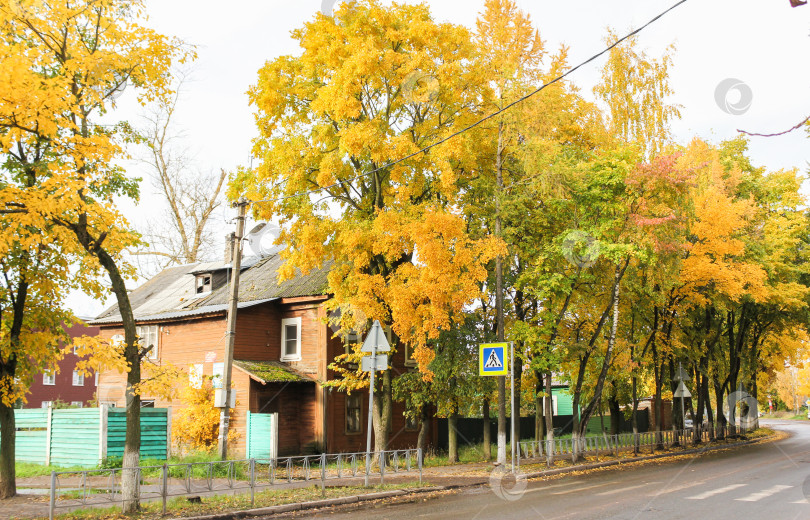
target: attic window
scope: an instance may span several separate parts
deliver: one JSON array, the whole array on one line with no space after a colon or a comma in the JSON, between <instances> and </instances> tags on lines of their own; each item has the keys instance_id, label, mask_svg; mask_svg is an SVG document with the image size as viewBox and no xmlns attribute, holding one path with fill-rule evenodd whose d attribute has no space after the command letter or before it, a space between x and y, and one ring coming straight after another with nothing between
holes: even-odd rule
<instances>
[{"instance_id":1,"label":"attic window","mask_svg":"<svg viewBox=\"0 0 810 520\"><path fill-rule=\"evenodd\" d=\"M196 275L196 294L203 294L210 293L212 289L212 278L211 274Z\"/></svg>"}]
</instances>

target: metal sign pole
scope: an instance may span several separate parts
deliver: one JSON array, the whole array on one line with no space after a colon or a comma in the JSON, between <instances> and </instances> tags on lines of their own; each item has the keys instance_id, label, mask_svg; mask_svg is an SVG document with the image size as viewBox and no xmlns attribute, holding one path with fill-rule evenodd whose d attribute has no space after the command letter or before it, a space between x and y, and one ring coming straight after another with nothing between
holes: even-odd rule
<instances>
[{"instance_id":1,"label":"metal sign pole","mask_svg":"<svg viewBox=\"0 0 810 520\"><path fill-rule=\"evenodd\" d=\"M512 473L515 474L516 443L519 442L519 431L516 436L515 429L515 391L514 368L514 343L510 341L510 369L511 391L511 447L512 469Z\"/></svg>"},{"instance_id":2,"label":"metal sign pole","mask_svg":"<svg viewBox=\"0 0 810 520\"><path fill-rule=\"evenodd\" d=\"M374 373L377 370L373 370L369 373L368 396L368 430L366 433L366 487L368 487L368 475L371 470L371 442L372 416L374 412ZM373 363L376 363L377 351L377 346L372 347L371 355L371 359L374 359Z\"/></svg>"},{"instance_id":3,"label":"metal sign pole","mask_svg":"<svg viewBox=\"0 0 810 520\"><path fill-rule=\"evenodd\" d=\"M369 408L367 426L367 440L366 461L365 486L369 487L369 475L371 467L370 455L371 451L371 435L373 424L372 420L374 395L374 378L376 370L376 346L372 346L372 358L374 366L370 373L369 400Z\"/></svg>"}]
</instances>

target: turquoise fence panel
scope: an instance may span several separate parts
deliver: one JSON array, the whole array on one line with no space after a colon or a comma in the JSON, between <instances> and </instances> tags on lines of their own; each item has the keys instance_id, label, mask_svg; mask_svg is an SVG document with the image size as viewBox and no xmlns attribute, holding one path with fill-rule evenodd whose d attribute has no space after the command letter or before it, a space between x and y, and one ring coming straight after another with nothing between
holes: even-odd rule
<instances>
[{"instance_id":1,"label":"turquoise fence panel","mask_svg":"<svg viewBox=\"0 0 810 520\"><path fill-rule=\"evenodd\" d=\"M98 408L86 408L82 409L58 409L52 410L51 438L51 454L50 459L51 465L60 466L71 466L94 467L98 465L100 456L101 416Z\"/></svg>"},{"instance_id":2,"label":"turquoise fence panel","mask_svg":"<svg viewBox=\"0 0 810 520\"><path fill-rule=\"evenodd\" d=\"M46 457L47 443L47 409L18 409L14 411L15 415L16 433L16 460L21 462L44 463Z\"/></svg>"},{"instance_id":3,"label":"turquoise fence panel","mask_svg":"<svg viewBox=\"0 0 810 520\"><path fill-rule=\"evenodd\" d=\"M552 391L552 395L556 397L557 405L557 410L556 414L562 416L573 415L573 400L571 394L565 389L554 388Z\"/></svg>"},{"instance_id":4,"label":"turquoise fence panel","mask_svg":"<svg viewBox=\"0 0 810 520\"><path fill-rule=\"evenodd\" d=\"M168 409L154 408L141 408L141 446L140 455L142 459L153 458L164 460L167 456L168 444ZM126 432L126 413L124 409L109 409L107 436L107 456L123 457Z\"/></svg>"},{"instance_id":5,"label":"turquoise fence panel","mask_svg":"<svg viewBox=\"0 0 810 520\"><path fill-rule=\"evenodd\" d=\"M247 429L246 449L248 458L265 459L270 459L276 457L277 418L279 414L261 414L248 412L247 417Z\"/></svg>"}]
</instances>

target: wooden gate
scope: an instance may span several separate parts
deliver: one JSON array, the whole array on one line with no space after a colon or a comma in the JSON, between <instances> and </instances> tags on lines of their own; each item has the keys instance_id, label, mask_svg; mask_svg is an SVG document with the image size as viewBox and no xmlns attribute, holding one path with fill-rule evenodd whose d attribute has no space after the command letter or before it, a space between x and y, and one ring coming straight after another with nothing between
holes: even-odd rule
<instances>
[{"instance_id":1,"label":"wooden gate","mask_svg":"<svg viewBox=\"0 0 810 520\"><path fill-rule=\"evenodd\" d=\"M273 459L277 457L278 443L278 413L263 414L247 412L247 419L246 452L247 458L264 459Z\"/></svg>"}]
</instances>

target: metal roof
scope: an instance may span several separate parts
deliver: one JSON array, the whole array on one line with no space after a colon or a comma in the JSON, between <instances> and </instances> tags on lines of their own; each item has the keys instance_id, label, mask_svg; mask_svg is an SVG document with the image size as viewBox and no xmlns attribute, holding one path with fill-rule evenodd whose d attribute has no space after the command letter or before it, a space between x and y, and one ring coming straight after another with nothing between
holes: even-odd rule
<instances>
[{"instance_id":1,"label":"metal roof","mask_svg":"<svg viewBox=\"0 0 810 520\"><path fill-rule=\"evenodd\" d=\"M202 263L167 268L140 287L130 293L130 301L136 321L150 321L176 319L224 312L229 298L228 284L224 284L209 293L200 295L196 293L195 277L197 273L222 269L223 262ZM252 257L246 259L247 268L241 272L239 293L239 307L250 306L282 298L326 295L328 287L327 276L333 264L329 262L305 275L296 269L294 278L278 283L278 272L284 262L279 253L259 259ZM121 317L116 304L88 323L95 325L121 323Z\"/></svg>"},{"instance_id":2,"label":"metal roof","mask_svg":"<svg viewBox=\"0 0 810 520\"><path fill-rule=\"evenodd\" d=\"M166 312L158 314L142 316L136 315L136 320L140 322L153 321L162 321L171 319L222 313L227 312L227 304L221 304L219 305L212 305L200 307L190 310L184 311ZM278 298L271 298L269 299L245 302L240 302L236 305L238 309L247 308L273 301L278 300ZM121 322L121 316L117 314L109 318L104 318L91 321L90 323L94 325L109 324Z\"/></svg>"}]
</instances>

